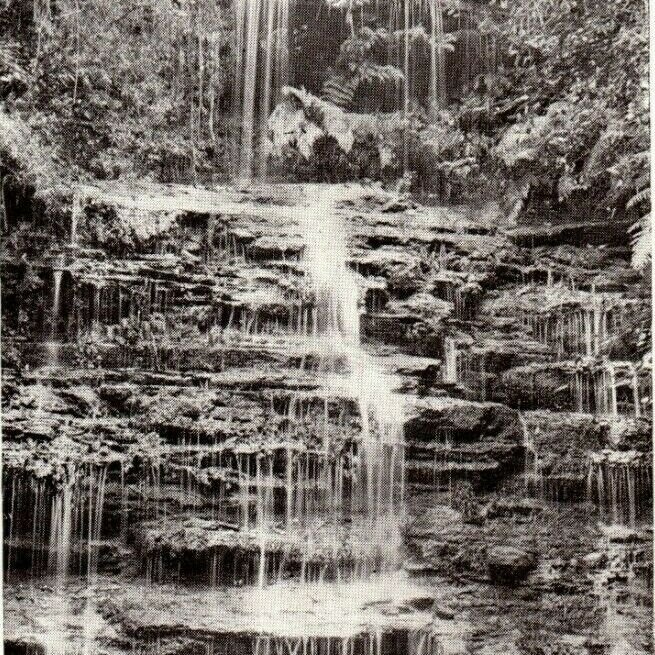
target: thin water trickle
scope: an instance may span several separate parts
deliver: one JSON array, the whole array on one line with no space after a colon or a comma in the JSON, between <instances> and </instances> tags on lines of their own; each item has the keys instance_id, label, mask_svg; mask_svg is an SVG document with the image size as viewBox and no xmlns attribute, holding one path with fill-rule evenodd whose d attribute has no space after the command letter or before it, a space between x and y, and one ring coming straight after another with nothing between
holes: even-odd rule
<instances>
[{"instance_id":1,"label":"thin water trickle","mask_svg":"<svg viewBox=\"0 0 655 655\"><path fill-rule=\"evenodd\" d=\"M633 527L645 518L648 507L646 500L649 496L652 474L652 463L644 459L635 451L608 451L591 455L587 479L587 493L589 500L597 504L603 518L613 523L625 524Z\"/></svg>"},{"instance_id":2,"label":"thin water trickle","mask_svg":"<svg viewBox=\"0 0 655 655\"><path fill-rule=\"evenodd\" d=\"M62 290L63 270L59 269L53 269L53 275L52 308L49 316L50 318L49 337L45 343L47 358L46 364L49 366L58 366L60 358L60 351L61 345L59 335L59 322L62 315L62 303L61 294Z\"/></svg>"},{"instance_id":3,"label":"thin water trickle","mask_svg":"<svg viewBox=\"0 0 655 655\"><path fill-rule=\"evenodd\" d=\"M71 246L75 247L77 244L77 236L79 220L82 212L82 199L79 193L75 192L73 196L71 212L71 221L70 240Z\"/></svg>"},{"instance_id":4,"label":"thin water trickle","mask_svg":"<svg viewBox=\"0 0 655 655\"><path fill-rule=\"evenodd\" d=\"M580 413L591 413L615 419L628 415L638 418L642 415L639 376L636 367L633 362L613 361L604 361L597 364L588 364L577 368L571 375L571 392L574 408ZM620 393L622 389L627 389L627 393Z\"/></svg>"},{"instance_id":5,"label":"thin water trickle","mask_svg":"<svg viewBox=\"0 0 655 655\"><path fill-rule=\"evenodd\" d=\"M66 480L52 501L50 540L50 554L48 562L50 571L55 575L58 588L64 588L68 575L73 532L74 503L74 492L75 480Z\"/></svg>"},{"instance_id":6,"label":"thin water trickle","mask_svg":"<svg viewBox=\"0 0 655 655\"><path fill-rule=\"evenodd\" d=\"M519 420L522 427L523 435L523 445L525 454L524 469L526 491L531 490L541 496L544 494L544 481L542 469L541 470L539 455L535 441L535 431L539 428L533 428L526 423L525 418L519 411Z\"/></svg>"},{"instance_id":7,"label":"thin water trickle","mask_svg":"<svg viewBox=\"0 0 655 655\"><path fill-rule=\"evenodd\" d=\"M63 271L55 269L53 272L53 302L52 315L51 336L54 341L57 337L58 329L58 322L61 315L61 290L63 275Z\"/></svg>"},{"instance_id":8,"label":"thin water trickle","mask_svg":"<svg viewBox=\"0 0 655 655\"><path fill-rule=\"evenodd\" d=\"M428 108L433 111L443 109L447 103L446 56L443 15L446 3L442 0L393 0L390 9L390 32L404 34L403 38L390 52L391 63L400 67L403 72L402 103L405 114L409 114L411 101L417 97L417 82L419 78L418 72L421 68L422 56L418 56L420 45L413 35L424 28L427 32L429 76L427 92Z\"/></svg>"},{"instance_id":9,"label":"thin water trickle","mask_svg":"<svg viewBox=\"0 0 655 655\"><path fill-rule=\"evenodd\" d=\"M451 337L444 337L444 374L443 376L444 382L453 383L458 383L458 353L456 340Z\"/></svg>"}]
</instances>

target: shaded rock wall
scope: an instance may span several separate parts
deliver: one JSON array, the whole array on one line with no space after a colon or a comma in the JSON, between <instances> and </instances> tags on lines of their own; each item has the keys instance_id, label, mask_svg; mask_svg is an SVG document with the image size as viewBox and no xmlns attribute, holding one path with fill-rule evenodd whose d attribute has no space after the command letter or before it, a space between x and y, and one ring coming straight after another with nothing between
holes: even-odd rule
<instances>
[{"instance_id":1,"label":"shaded rock wall","mask_svg":"<svg viewBox=\"0 0 655 655\"><path fill-rule=\"evenodd\" d=\"M354 397L332 380L348 363L333 357L327 370L318 344L304 338L317 325L317 300L303 273L299 213L315 188L295 185L240 192L230 189L92 187L82 189L65 238L33 248L27 225L9 235L3 254L4 357L3 392L7 507L44 503L38 521L52 522L50 502L70 480L76 485L78 510L90 504L99 475L107 475L103 537L115 544L143 539L142 526L162 514L213 521L218 503L227 517L239 514L242 476L251 476L261 456L279 488L271 493L276 509L285 503L282 483L289 460L310 480L317 481L326 465L321 446L327 433L331 444L330 460L348 485L356 465L352 449L363 426ZM357 273L364 341L406 397L405 428L408 483L425 487L448 487L456 480L471 482L477 490L488 489L523 471L533 492L564 500L590 498L610 507L627 502L630 474L611 489L596 479L604 452L636 451L628 464L641 475L638 496L648 496L649 454L650 370L642 336L647 299L622 247L588 248L583 227L572 226L576 239L502 232L502 218L462 208L425 208L410 203L390 205L384 192L374 187L356 202L344 200L339 207L350 236L348 265ZM29 538L30 524L5 516L9 559L29 563L17 550ZM80 554L91 529L80 527ZM589 477L604 491L589 494ZM625 437L611 439L630 420Z\"/></svg>"}]
</instances>

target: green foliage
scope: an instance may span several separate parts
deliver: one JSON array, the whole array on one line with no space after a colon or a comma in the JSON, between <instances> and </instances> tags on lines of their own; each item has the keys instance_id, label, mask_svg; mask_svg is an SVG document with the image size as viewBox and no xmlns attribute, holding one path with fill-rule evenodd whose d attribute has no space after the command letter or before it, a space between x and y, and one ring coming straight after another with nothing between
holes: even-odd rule
<instances>
[{"instance_id":1,"label":"green foliage","mask_svg":"<svg viewBox=\"0 0 655 655\"><path fill-rule=\"evenodd\" d=\"M452 200L501 187L515 218L531 203L546 202L561 209L583 197L597 199L598 211L633 218L643 239L649 208L647 69L648 37L644 3L618 0L489 0L483 3L441 0L438 30L419 23L402 30L390 15L401 6L382 0L318 0L341 13L345 36L332 67L315 72L313 94L290 88L269 120L275 156L302 179L394 178L409 174L417 187ZM0 9L0 98L7 109L0 116L0 148L42 188L54 187L58 178L153 176L163 180L207 178L230 171L226 137L230 131L234 58L233 21L229 3L204 0L7 0ZM425 108L431 47L435 46L449 73L457 74L459 65L474 68L464 95L442 112ZM400 106L402 51L408 37L415 71L407 115L396 113Z\"/></svg>"},{"instance_id":2,"label":"green foliage","mask_svg":"<svg viewBox=\"0 0 655 655\"><path fill-rule=\"evenodd\" d=\"M586 198L595 198L598 213L606 218L611 215L635 212L648 204L647 194L638 195L639 183L648 185L648 160L638 154L647 150L649 139L647 89L647 23L643 3L625 3L618 0L491 0L491 11L479 25L479 30L497 34L505 54L498 69L492 74L481 77L477 86L463 101L460 110L460 126L468 133L486 133L497 140L488 157L480 161L480 166L500 181L515 218L531 202L533 206L544 200L552 207L562 208ZM628 202L633 195L639 202Z\"/></svg>"},{"instance_id":3,"label":"green foliage","mask_svg":"<svg viewBox=\"0 0 655 655\"><path fill-rule=\"evenodd\" d=\"M324 99L344 109L352 107L357 90L362 86L379 84L381 87L399 84L403 78L402 72L395 66L379 63L385 56L386 48L391 36L386 28L379 27L375 29L364 26L358 32L354 32L342 43L335 67L329 70L327 78L323 85L321 94Z\"/></svg>"},{"instance_id":4,"label":"green foliage","mask_svg":"<svg viewBox=\"0 0 655 655\"><path fill-rule=\"evenodd\" d=\"M400 166L397 151L402 142L405 123L399 114L380 115L348 113L336 105L304 90L288 87L283 90L284 99L275 109L268 120L273 155L301 179L342 180L367 178L396 177Z\"/></svg>"},{"instance_id":5,"label":"green foliage","mask_svg":"<svg viewBox=\"0 0 655 655\"><path fill-rule=\"evenodd\" d=\"M12 111L29 117L30 128L54 145L71 166L77 164L99 179L153 173L162 179L172 179L208 168L218 147L217 136L226 126L220 123L219 103L228 77L222 66L228 58L230 35L229 14L211 0L147 0L143 2L115 2L111 0L50 0L47 10L34 0L34 12L25 12L26 0L10 0L0 15L0 22L20 40L20 53L13 58L14 66L7 65L8 55L16 52L9 39L0 49L0 93Z\"/></svg>"}]
</instances>

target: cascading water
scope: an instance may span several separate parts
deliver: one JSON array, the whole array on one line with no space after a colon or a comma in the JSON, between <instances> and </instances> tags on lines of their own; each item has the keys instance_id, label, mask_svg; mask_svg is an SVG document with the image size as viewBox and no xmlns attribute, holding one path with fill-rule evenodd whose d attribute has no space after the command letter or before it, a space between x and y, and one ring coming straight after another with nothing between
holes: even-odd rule
<instances>
[{"instance_id":1,"label":"cascading water","mask_svg":"<svg viewBox=\"0 0 655 655\"><path fill-rule=\"evenodd\" d=\"M590 458L587 482L587 493L589 500L596 502L603 518L611 522L634 526L647 517L649 510L647 499L649 498L652 481L652 463L635 451L612 451L608 450L594 455Z\"/></svg>"},{"instance_id":2,"label":"cascading water","mask_svg":"<svg viewBox=\"0 0 655 655\"><path fill-rule=\"evenodd\" d=\"M451 337L444 337L444 360L443 364L444 372L443 376L444 382L453 383L458 383L458 357L457 342Z\"/></svg>"},{"instance_id":3,"label":"cascading water","mask_svg":"<svg viewBox=\"0 0 655 655\"><path fill-rule=\"evenodd\" d=\"M57 335L57 325L61 312L61 289L63 274L63 270L53 270L53 304L52 315L51 336L54 340Z\"/></svg>"},{"instance_id":4,"label":"cascading water","mask_svg":"<svg viewBox=\"0 0 655 655\"><path fill-rule=\"evenodd\" d=\"M600 363L579 367L572 373L571 390L574 406L578 412L586 412L616 418L622 415L632 415L638 418L642 415L639 378L636 367L633 362L611 361L604 361Z\"/></svg>"},{"instance_id":5,"label":"cascading water","mask_svg":"<svg viewBox=\"0 0 655 655\"><path fill-rule=\"evenodd\" d=\"M642 415L640 387L638 375L636 367L632 362L628 362L628 367L632 385L635 416L638 418Z\"/></svg>"},{"instance_id":6,"label":"cascading water","mask_svg":"<svg viewBox=\"0 0 655 655\"><path fill-rule=\"evenodd\" d=\"M301 224L305 245L303 264L316 296L317 318L310 337L321 337L322 357L323 361L333 361L337 355L345 354L350 371L346 381L347 390L358 400L362 425L362 438L356 458L358 463L353 493L367 516L379 517L392 510L403 496L404 478L403 414L402 405L392 390L392 381L385 375L376 361L363 349L360 338L359 291L354 274L347 265L348 257L347 237L343 221L335 206L335 196L326 188L317 193L310 206L302 210Z\"/></svg>"},{"instance_id":7,"label":"cascading water","mask_svg":"<svg viewBox=\"0 0 655 655\"><path fill-rule=\"evenodd\" d=\"M526 491L530 491L542 497L544 493L544 477L541 468L539 455L535 441L535 431L540 428L533 428L527 424L525 418L522 413L519 413L519 419L523 433L523 445L525 453L525 457L524 470Z\"/></svg>"},{"instance_id":8,"label":"cascading water","mask_svg":"<svg viewBox=\"0 0 655 655\"><path fill-rule=\"evenodd\" d=\"M82 199L79 193L75 191L73 198L71 212L71 219L70 240L71 246L75 247L77 244L77 235L79 219L82 212Z\"/></svg>"},{"instance_id":9,"label":"cascading water","mask_svg":"<svg viewBox=\"0 0 655 655\"><path fill-rule=\"evenodd\" d=\"M447 103L445 48L443 14L444 9L442 0L396 0L391 3L389 28L392 33L403 32L403 39L390 51L390 62L403 70L402 106L405 114L409 115L411 102L417 96L416 83L416 74L419 69L414 35L421 29L426 29L429 46L429 77L427 91L428 106L433 110L442 109Z\"/></svg>"},{"instance_id":10,"label":"cascading water","mask_svg":"<svg viewBox=\"0 0 655 655\"><path fill-rule=\"evenodd\" d=\"M46 343L48 361L48 365L55 366L59 363L59 322L62 310L61 303L61 294L63 275L63 270L59 269L53 269L53 282L52 305L50 320L51 321L49 333L49 338Z\"/></svg>"},{"instance_id":11,"label":"cascading water","mask_svg":"<svg viewBox=\"0 0 655 655\"><path fill-rule=\"evenodd\" d=\"M74 480L67 480L60 491L54 497L52 502L50 538L50 555L48 563L50 571L54 574L58 586L63 589L69 572L69 565L73 527L73 520Z\"/></svg>"},{"instance_id":12,"label":"cascading water","mask_svg":"<svg viewBox=\"0 0 655 655\"><path fill-rule=\"evenodd\" d=\"M289 0L235 0L236 32L236 97L237 103L236 112L240 119L240 130L237 160L239 178L249 180L254 172L257 148L259 157L258 171L261 178L266 173L267 147L267 120L273 104L278 100L279 90L288 83L289 71Z\"/></svg>"}]
</instances>

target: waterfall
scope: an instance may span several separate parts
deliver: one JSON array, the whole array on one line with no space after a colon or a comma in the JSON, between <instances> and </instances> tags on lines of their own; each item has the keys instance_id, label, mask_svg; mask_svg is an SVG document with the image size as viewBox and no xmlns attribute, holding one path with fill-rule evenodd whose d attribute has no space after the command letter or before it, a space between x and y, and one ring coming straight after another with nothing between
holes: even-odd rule
<instances>
[{"instance_id":1,"label":"waterfall","mask_svg":"<svg viewBox=\"0 0 655 655\"><path fill-rule=\"evenodd\" d=\"M49 332L50 339L46 343L48 365L53 366L57 366L59 362L59 347L58 334L59 322L62 310L61 303L61 291L63 275L63 270L55 269L53 272L53 283L52 308L50 318L51 322Z\"/></svg>"},{"instance_id":2,"label":"waterfall","mask_svg":"<svg viewBox=\"0 0 655 655\"><path fill-rule=\"evenodd\" d=\"M635 364L631 362L615 361L605 361L595 366L586 366L577 368L572 374L571 383L571 390L574 406L578 412L594 413L614 418L631 414L638 418L642 415L638 373ZM627 387L630 393L619 396L619 388Z\"/></svg>"},{"instance_id":3,"label":"waterfall","mask_svg":"<svg viewBox=\"0 0 655 655\"><path fill-rule=\"evenodd\" d=\"M608 362L606 368L608 376L608 387L609 401L608 405L610 415L614 417L618 416L617 383L616 374L616 370L613 362Z\"/></svg>"},{"instance_id":4,"label":"waterfall","mask_svg":"<svg viewBox=\"0 0 655 655\"><path fill-rule=\"evenodd\" d=\"M615 298L594 292L570 305L564 304L555 308L548 308L544 310L535 309L528 313L527 324L531 327L534 337L545 345L553 347L561 360L571 355L594 357L607 352L609 346L613 345L622 334L621 329L625 314L635 305L624 298Z\"/></svg>"},{"instance_id":5,"label":"waterfall","mask_svg":"<svg viewBox=\"0 0 655 655\"><path fill-rule=\"evenodd\" d=\"M71 221L70 240L71 246L75 247L77 244L77 232L79 220L82 210L82 201L78 192L75 192L73 196L71 215Z\"/></svg>"},{"instance_id":6,"label":"waterfall","mask_svg":"<svg viewBox=\"0 0 655 655\"><path fill-rule=\"evenodd\" d=\"M532 429L528 426L522 413L519 412L519 419L523 433L523 445L525 453L524 470L526 491L532 488L539 496L543 496L544 492L544 477L541 469L539 456L535 441L535 432L538 428Z\"/></svg>"},{"instance_id":7,"label":"waterfall","mask_svg":"<svg viewBox=\"0 0 655 655\"><path fill-rule=\"evenodd\" d=\"M333 371L335 359L343 355L348 362L349 374L345 382L348 391L358 402L362 426L361 442L355 455L355 478L353 485L354 502L360 506L366 516L378 518L394 510L403 497L404 481L403 408L398 396L392 391L392 381L382 370L378 362L363 349L360 337L359 291L355 275L348 266L348 248L346 227L336 208L336 199L344 193L326 188L313 194L310 205L300 209L299 219L305 242L303 265L316 299L316 318L305 337L319 341L321 350L321 358Z\"/></svg>"},{"instance_id":8,"label":"waterfall","mask_svg":"<svg viewBox=\"0 0 655 655\"><path fill-rule=\"evenodd\" d=\"M442 109L447 103L446 78L443 19L443 13L442 0L428 0L428 4L430 31L430 82L428 98L430 109Z\"/></svg>"},{"instance_id":9,"label":"waterfall","mask_svg":"<svg viewBox=\"0 0 655 655\"><path fill-rule=\"evenodd\" d=\"M236 32L236 112L240 119L240 130L237 160L238 175L245 180L250 179L254 172L256 149L260 148L258 167L261 176L265 175L268 150L267 141L267 121L273 102L277 101L279 90L288 83L289 71L289 0L235 0Z\"/></svg>"},{"instance_id":10,"label":"waterfall","mask_svg":"<svg viewBox=\"0 0 655 655\"><path fill-rule=\"evenodd\" d=\"M89 467L88 478L88 507L87 528L88 532L87 539L87 578L89 582L94 583L97 577L98 567L98 552L100 545L101 531L103 519L107 474L107 466L98 466L97 478L93 467Z\"/></svg>"},{"instance_id":11,"label":"waterfall","mask_svg":"<svg viewBox=\"0 0 655 655\"><path fill-rule=\"evenodd\" d=\"M631 380L633 393L633 397L635 412L635 417L640 418L642 413L641 406L641 398L640 393L639 380L637 370L635 365L631 361L628 364Z\"/></svg>"},{"instance_id":12,"label":"waterfall","mask_svg":"<svg viewBox=\"0 0 655 655\"><path fill-rule=\"evenodd\" d=\"M65 584L69 570L69 564L72 541L73 521L74 480L69 480L64 483L63 488L53 497L52 506L50 536L50 554L48 562L50 571L55 574L58 587L62 588Z\"/></svg>"},{"instance_id":13,"label":"waterfall","mask_svg":"<svg viewBox=\"0 0 655 655\"><path fill-rule=\"evenodd\" d=\"M419 63L413 36L422 27L427 31L429 71L427 98L429 108L434 111L443 108L447 103L446 70L443 12L443 0L394 0L390 9L390 29L392 33L403 32L403 41L390 51L390 63L398 65L402 68L404 77L402 102L405 115L409 115L411 101L417 96L416 81L416 74L422 67Z\"/></svg>"},{"instance_id":14,"label":"waterfall","mask_svg":"<svg viewBox=\"0 0 655 655\"><path fill-rule=\"evenodd\" d=\"M255 655L354 655L358 653L365 655L390 655L401 652L410 655L433 655L446 653L443 644L443 636L428 628L395 631L386 632L379 628L371 631L342 637L318 636L310 635L306 636L282 637L264 634L252 638L252 647L248 651ZM227 652L237 652L236 648ZM216 649L208 647L207 651ZM238 652L245 652L239 648Z\"/></svg>"},{"instance_id":15,"label":"waterfall","mask_svg":"<svg viewBox=\"0 0 655 655\"><path fill-rule=\"evenodd\" d=\"M613 451L607 450L591 456L587 480L587 493L589 500L597 504L603 518L611 522L635 526L647 512L648 501L652 492L652 463L635 451Z\"/></svg>"},{"instance_id":16,"label":"waterfall","mask_svg":"<svg viewBox=\"0 0 655 655\"><path fill-rule=\"evenodd\" d=\"M444 337L444 382L454 383L458 383L458 371L457 367L458 363L458 359L457 342L451 337Z\"/></svg>"},{"instance_id":17,"label":"waterfall","mask_svg":"<svg viewBox=\"0 0 655 655\"><path fill-rule=\"evenodd\" d=\"M52 315L51 336L53 340L56 340L58 331L58 323L61 313L61 287L63 275L63 270L53 270L53 304Z\"/></svg>"}]
</instances>

